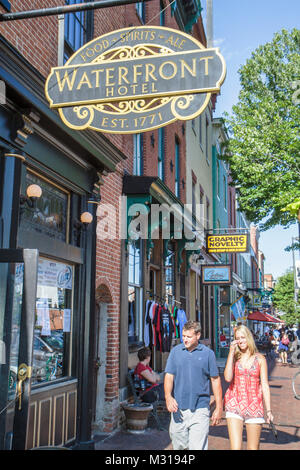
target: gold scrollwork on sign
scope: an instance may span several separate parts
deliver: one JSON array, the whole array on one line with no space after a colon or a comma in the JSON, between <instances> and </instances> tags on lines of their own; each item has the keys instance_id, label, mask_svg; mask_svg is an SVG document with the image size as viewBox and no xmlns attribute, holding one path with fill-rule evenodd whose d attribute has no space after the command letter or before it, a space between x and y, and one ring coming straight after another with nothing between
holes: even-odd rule
<instances>
[{"instance_id":1,"label":"gold scrollwork on sign","mask_svg":"<svg viewBox=\"0 0 300 470\"><path fill-rule=\"evenodd\" d=\"M166 104L172 100L172 97L160 97L149 100L142 99L123 101L111 103L101 103L95 106L96 109L102 112L110 114L117 114L115 115L124 114L128 114L132 112L139 113L151 110L155 110Z\"/></svg>"},{"instance_id":2,"label":"gold scrollwork on sign","mask_svg":"<svg viewBox=\"0 0 300 470\"><path fill-rule=\"evenodd\" d=\"M187 110L194 99L194 95L181 95L183 96L178 96L173 98L171 104L171 110L174 116L178 119L186 119L185 115L180 113L180 110Z\"/></svg>"},{"instance_id":3,"label":"gold scrollwork on sign","mask_svg":"<svg viewBox=\"0 0 300 470\"><path fill-rule=\"evenodd\" d=\"M142 44L144 45L137 45L133 47L129 46L124 46L112 49L103 53L93 60L92 63L100 63L104 61L119 60L127 60L139 58L149 56L155 56L164 55L172 53L172 49L155 45Z\"/></svg>"},{"instance_id":4,"label":"gold scrollwork on sign","mask_svg":"<svg viewBox=\"0 0 300 470\"><path fill-rule=\"evenodd\" d=\"M76 106L72 109L76 115L81 121L81 125L84 125L85 128L89 126L92 122L94 118L94 106L88 106L84 105L86 106Z\"/></svg>"}]
</instances>

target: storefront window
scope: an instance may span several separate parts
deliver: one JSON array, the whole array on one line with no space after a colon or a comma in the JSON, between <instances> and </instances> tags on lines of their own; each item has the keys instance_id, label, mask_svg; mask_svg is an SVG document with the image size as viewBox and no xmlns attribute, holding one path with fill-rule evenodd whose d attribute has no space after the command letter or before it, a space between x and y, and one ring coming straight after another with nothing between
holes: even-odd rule
<instances>
[{"instance_id":1,"label":"storefront window","mask_svg":"<svg viewBox=\"0 0 300 470\"><path fill-rule=\"evenodd\" d=\"M34 332L33 359L33 374L32 383L48 382L57 379L70 375L71 359L72 309L73 266L52 260L41 258L39 262L38 273L35 328Z\"/></svg>"},{"instance_id":2,"label":"storefront window","mask_svg":"<svg viewBox=\"0 0 300 470\"><path fill-rule=\"evenodd\" d=\"M129 343L134 343L140 341L142 338L142 305L143 299L142 276L142 247L141 240L137 240L129 243L128 246L129 255L128 292L128 337Z\"/></svg>"},{"instance_id":3,"label":"storefront window","mask_svg":"<svg viewBox=\"0 0 300 470\"><path fill-rule=\"evenodd\" d=\"M166 280L165 284L166 288L166 296L169 304L173 303L172 302L173 298L175 298L175 254L174 247L172 243L169 243L168 248L168 250L165 262L165 266Z\"/></svg>"},{"instance_id":4,"label":"storefront window","mask_svg":"<svg viewBox=\"0 0 300 470\"><path fill-rule=\"evenodd\" d=\"M231 314L230 311L230 288L221 288L219 295L220 308L219 313L219 345L220 357L227 357L228 351L229 351L230 339Z\"/></svg>"},{"instance_id":5,"label":"storefront window","mask_svg":"<svg viewBox=\"0 0 300 470\"><path fill-rule=\"evenodd\" d=\"M68 192L31 172L29 170L26 175L26 187L32 184L36 184L40 186L42 190L42 195L37 201L36 207L32 208L25 204L21 211L21 226L23 230L33 230L40 234L66 242L68 237L69 203L69 198L70 196Z\"/></svg>"}]
</instances>

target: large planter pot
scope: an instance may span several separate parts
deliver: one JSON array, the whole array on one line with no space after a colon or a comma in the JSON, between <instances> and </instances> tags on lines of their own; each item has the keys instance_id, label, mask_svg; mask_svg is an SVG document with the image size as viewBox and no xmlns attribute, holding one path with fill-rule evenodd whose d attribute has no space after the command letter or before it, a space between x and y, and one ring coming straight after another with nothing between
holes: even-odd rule
<instances>
[{"instance_id":1,"label":"large planter pot","mask_svg":"<svg viewBox=\"0 0 300 470\"><path fill-rule=\"evenodd\" d=\"M141 404L137 405L133 404L123 404L122 407L123 407L126 419L127 430L132 433L144 433L147 427L149 413L152 411L153 407L151 404L144 403L146 404Z\"/></svg>"}]
</instances>

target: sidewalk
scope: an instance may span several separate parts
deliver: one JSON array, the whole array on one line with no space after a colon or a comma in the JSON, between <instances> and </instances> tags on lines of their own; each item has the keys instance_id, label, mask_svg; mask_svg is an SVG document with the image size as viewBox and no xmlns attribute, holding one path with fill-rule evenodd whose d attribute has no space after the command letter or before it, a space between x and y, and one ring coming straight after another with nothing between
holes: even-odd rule
<instances>
[{"instance_id":1,"label":"sidewalk","mask_svg":"<svg viewBox=\"0 0 300 470\"><path fill-rule=\"evenodd\" d=\"M274 438L267 424L263 425L260 450L300 450L300 401L295 399L292 392L291 379L299 367L290 365L284 366L274 361L268 363L271 394L271 400L274 417L274 423L278 431L278 439ZM168 433L169 413L161 413L160 418L166 431L157 430L153 421L149 419L149 426L145 432L141 434L133 434L125 430L121 430L96 443L95 450L119 450L173 450ZM230 450L226 422L224 418L219 426L214 427L210 426L209 441L209 450ZM223 379L222 382L224 391L226 387ZM218 364L221 371L222 369L222 364ZM244 445L246 436L244 431Z\"/></svg>"}]
</instances>

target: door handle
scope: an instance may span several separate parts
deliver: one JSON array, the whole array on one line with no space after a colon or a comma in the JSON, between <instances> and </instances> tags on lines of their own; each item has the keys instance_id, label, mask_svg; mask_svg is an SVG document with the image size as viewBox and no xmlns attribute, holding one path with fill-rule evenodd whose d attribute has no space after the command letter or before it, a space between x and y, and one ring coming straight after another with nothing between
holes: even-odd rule
<instances>
[{"instance_id":1,"label":"door handle","mask_svg":"<svg viewBox=\"0 0 300 470\"><path fill-rule=\"evenodd\" d=\"M20 365L18 369L18 379L17 390L19 401L19 410L21 410L21 405L23 389L23 383L27 378L31 377L31 372L32 368L26 364L24 364L24 363Z\"/></svg>"}]
</instances>

